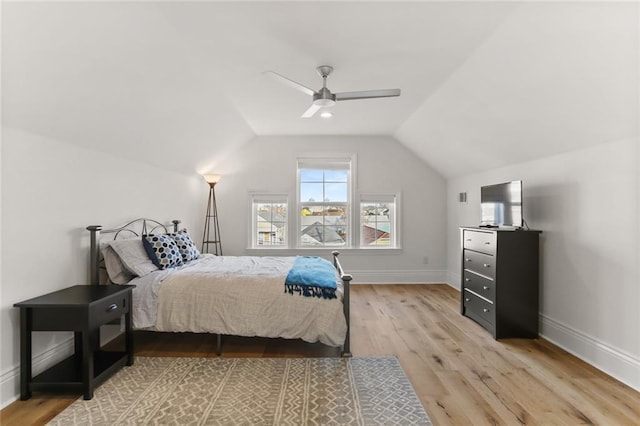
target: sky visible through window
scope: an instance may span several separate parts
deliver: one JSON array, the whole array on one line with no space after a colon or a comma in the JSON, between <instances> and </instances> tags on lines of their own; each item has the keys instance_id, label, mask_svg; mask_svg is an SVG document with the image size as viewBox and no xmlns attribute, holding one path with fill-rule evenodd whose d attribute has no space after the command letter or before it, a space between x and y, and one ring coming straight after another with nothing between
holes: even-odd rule
<instances>
[{"instance_id":1,"label":"sky visible through window","mask_svg":"<svg viewBox=\"0 0 640 426\"><path fill-rule=\"evenodd\" d=\"M300 202L347 202L348 192L348 170L329 170L307 169L300 169Z\"/></svg>"}]
</instances>

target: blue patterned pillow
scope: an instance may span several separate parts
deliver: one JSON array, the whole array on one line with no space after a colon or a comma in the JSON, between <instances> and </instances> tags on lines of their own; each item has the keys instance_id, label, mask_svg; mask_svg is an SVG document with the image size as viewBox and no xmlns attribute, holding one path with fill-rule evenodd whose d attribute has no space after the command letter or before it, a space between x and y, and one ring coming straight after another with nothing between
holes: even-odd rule
<instances>
[{"instance_id":1,"label":"blue patterned pillow","mask_svg":"<svg viewBox=\"0 0 640 426\"><path fill-rule=\"evenodd\" d=\"M174 240L182 257L183 262L187 262L196 259L201 255L195 244L190 237L186 229L182 229L176 233L170 234Z\"/></svg>"},{"instance_id":2,"label":"blue patterned pillow","mask_svg":"<svg viewBox=\"0 0 640 426\"><path fill-rule=\"evenodd\" d=\"M182 265L183 263L181 254L173 238L169 235L163 235L146 235L142 237L143 244L148 256L155 265L160 269L164 269Z\"/></svg>"}]
</instances>

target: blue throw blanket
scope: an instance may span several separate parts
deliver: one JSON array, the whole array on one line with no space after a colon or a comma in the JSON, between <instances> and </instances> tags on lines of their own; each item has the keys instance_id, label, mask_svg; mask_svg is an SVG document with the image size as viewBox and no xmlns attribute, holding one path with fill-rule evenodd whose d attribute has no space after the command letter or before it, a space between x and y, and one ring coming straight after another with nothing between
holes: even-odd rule
<instances>
[{"instance_id":1,"label":"blue throw blanket","mask_svg":"<svg viewBox=\"0 0 640 426\"><path fill-rule=\"evenodd\" d=\"M285 280L285 292L292 294L295 292L304 296L311 297L321 297L327 299L332 299L337 298L335 294L337 287L335 269L331 262L325 259L314 256L296 256L294 263Z\"/></svg>"}]
</instances>

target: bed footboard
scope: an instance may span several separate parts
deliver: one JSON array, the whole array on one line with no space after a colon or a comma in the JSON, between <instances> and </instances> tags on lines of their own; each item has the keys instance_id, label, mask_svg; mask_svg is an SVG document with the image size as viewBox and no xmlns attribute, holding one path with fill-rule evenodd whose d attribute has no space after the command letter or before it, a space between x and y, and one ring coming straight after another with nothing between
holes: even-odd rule
<instances>
[{"instance_id":1,"label":"bed footboard","mask_svg":"<svg viewBox=\"0 0 640 426\"><path fill-rule=\"evenodd\" d=\"M342 354L343 357L351 357L352 355L350 349L350 283L352 279L351 275L345 273L338 259L340 253L337 251L333 251L332 254L334 257L334 265L339 274L342 281L344 290L343 299L343 309L346 321L347 329L345 340L343 347Z\"/></svg>"},{"instance_id":2,"label":"bed footboard","mask_svg":"<svg viewBox=\"0 0 640 426\"><path fill-rule=\"evenodd\" d=\"M334 257L334 265L339 274L343 284L343 312L346 320L347 330L344 344L341 353L342 357L350 357L352 356L350 348L350 283L352 279L351 275L345 273L338 259L340 253L337 251L333 251L332 254ZM222 342L223 336L220 334L216 334L216 354L221 357L222 351Z\"/></svg>"}]
</instances>

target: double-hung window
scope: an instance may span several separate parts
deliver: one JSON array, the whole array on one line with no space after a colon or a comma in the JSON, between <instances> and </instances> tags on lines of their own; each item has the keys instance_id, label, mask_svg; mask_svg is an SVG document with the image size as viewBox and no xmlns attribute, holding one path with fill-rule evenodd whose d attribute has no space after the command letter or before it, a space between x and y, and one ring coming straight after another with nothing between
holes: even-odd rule
<instances>
[{"instance_id":1,"label":"double-hung window","mask_svg":"<svg viewBox=\"0 0 640 426\"><path fill-rule=\"evenodd\" d=\"M253 248L286 248L288 245L288 202L287 195L267 194L269 195L253 194L251 197L252 219L253 227L251 244Z\"/></svg>"},{"instance_id":2,"label":"double-hung window","mask_svg":"<svg viewBox=\"0 0 640 426\"><path fill-rule=\"evenodd\" d=\"M351 159L299 159L297 164L298 202L298 211L299 217L298 226L297 245L301 247L328 246L351 246L351 231L350 227L351 219Z\"/></svg>"}]
</instances>

